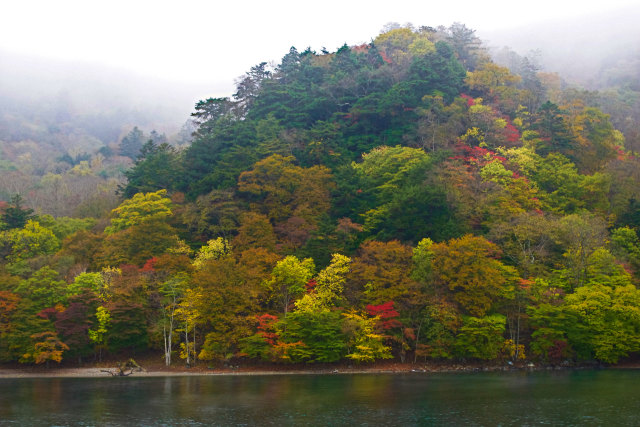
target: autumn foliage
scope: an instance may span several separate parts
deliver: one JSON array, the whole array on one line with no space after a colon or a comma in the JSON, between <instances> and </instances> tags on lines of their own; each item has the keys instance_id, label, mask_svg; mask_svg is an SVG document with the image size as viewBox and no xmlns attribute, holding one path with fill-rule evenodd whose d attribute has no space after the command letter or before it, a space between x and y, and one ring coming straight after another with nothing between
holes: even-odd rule
<instances>
[{"instance_id":1,"label":"autumn foliage","mask_svg":"<svg viewBox=\"0 0 640 427\"><path fill-rule=\"evenodd\" d=\"M83 160L68 157L35 183L48 191L80 202L72 217L61 216L61 203L51 203L51 216L42 203L17 196L0 206L0 361L37 364L97 360L143 353L162 356L165 364L306 363L368 363L391 358L404 362L447 360L566 364L595 360L610 364L640 354L640 161L637 156L638 136L629 105L614 104L611 97L564 87L516 55L509 66L493 61L470 30L458 23L451 27L391 27L363 46L342 46L334 52L290 49L276 68L261 62L240 78L235 95L199 101L193 114L193 139L178 147L156 138L145 145L138 127L125 136L119 148L120 165L96 153ZM12 163L28 158L8 151L0 161L0 183L21 183L24 176ZM81 176L99 183L91 197L69 185Z\"/></svg>"}]
</instances>

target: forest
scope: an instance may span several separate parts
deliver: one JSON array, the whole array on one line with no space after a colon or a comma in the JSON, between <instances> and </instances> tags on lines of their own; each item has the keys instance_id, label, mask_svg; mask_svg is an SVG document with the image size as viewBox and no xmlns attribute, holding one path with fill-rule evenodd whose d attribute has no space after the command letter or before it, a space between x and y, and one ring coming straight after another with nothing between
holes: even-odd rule
<instances>
[{"instance_id":1,"label":"forest","mask_svg":"<svg viewBox=\"0 0 640 427\"><path fill-rule=\"evenodd\" d=\"M640 79L625 66L595 92L570 85L557 74L540 71L533 59L505 50L494 56L464 24L444 28L401 26L386 29L369 43L318 52L291 48L276 67L261 61L239 79L233 96L200 100L181 133L171 137L133 127L116 145L104 145L94 136L65 131L65 117L29 122L27 115L2 116L3 151L0 160L0 252L0 362L34 364L66 361L85 363L108 357L150 354L169 365L242 361L249 363L368 363L387 358L409 363L448 360L549 364L618 363L640 355L640 158ZM82 140L83 151L62 152L52 164L50 154L38 148L35 133L44 134L54 149L61 138ZM7 135L8 121L23 118L20 134Z\"/></svg>"}]
</instances>

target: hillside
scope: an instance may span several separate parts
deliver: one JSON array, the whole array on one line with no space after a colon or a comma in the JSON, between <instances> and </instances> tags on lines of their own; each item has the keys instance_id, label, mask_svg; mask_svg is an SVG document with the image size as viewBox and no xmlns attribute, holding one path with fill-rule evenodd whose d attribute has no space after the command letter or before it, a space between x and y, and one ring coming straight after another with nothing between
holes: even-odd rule
<instances>
[{"instance_id":1,"label":"hillside","mask_svg":"<svg viewBox=\"0 0 640 427\"><path fill-rule=\"evenodd\" d=\"M83 214L83 208L73 210L95 196L114 199L105 212L118 205L117 199L110 197L123 179L123 171L129 168L132 162L130 158L120 152L120 143L136 126L148 135L153 131L160 135L167 135L172 142L178 144L185 142L180 131L201 88L183 84L170 84L153 78L144 78L119 69L100 67L86 63L39 58L0 51L0 200L8 201L15 193L23 194L29 206L40 212L58 216ZM82 173L73 168L83 163Z\"/></svg>"},{"instance_id":2,"label":"hillside","mask_svg":"<svg viewBox=\"0 0 640 427\"><path fill-rule=\"evenodd\" d=\"M0 286L0 360L29 363L155 352L167 363L238 360L317 363L351 360L362 363L391 358L401 361L443 360L533 361L552 364L592 361L616 363L640 352L640 268L638 159L634 152L636 122L620 130L613 124L624 116L605 114L594 101L603 94L565 87L557 76L540 72L525 57L508 67L494 63L473 32L460 23L449 27L392 27L365 45L341 47L334 52L290 49L275 68L260 62L238 80L235 95L198 101L192 116L196 127L191 144L176 147L158 136L143 138L133 130L119 143L121 156L132 141L145 142L118 189L117 207L107 216L106 196L89 199L75 218L32 212L18 196L5 206L2 218L3 259ZM73 173L95 176L94 164L87 161ZM624 106L623 99L611 96L609 107Z\"/></svg>"}]
</instances>

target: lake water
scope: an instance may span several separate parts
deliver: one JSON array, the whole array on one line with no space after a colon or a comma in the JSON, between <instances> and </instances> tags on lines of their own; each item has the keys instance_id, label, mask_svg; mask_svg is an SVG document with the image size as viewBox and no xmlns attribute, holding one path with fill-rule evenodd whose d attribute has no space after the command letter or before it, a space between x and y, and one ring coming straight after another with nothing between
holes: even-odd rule
<instances>
[{"instance_id":1,"label":"lake water","mask_svg":"<svg viewBox=\"0 0 640 427\"><path fill-rule=\"evenodd\" d=\"M0 379L0 425L34 426L95 425L103 426L130 425L166 426L181 425L247 425L410 426L414 425L459 426L465 425L480 426L512 425L517 426L550 425L557 426L582 425L640 425L640 370L581 370L577 371L429 374L362 374L227 376L58 378Z\"/></svg>"}]
</instances>

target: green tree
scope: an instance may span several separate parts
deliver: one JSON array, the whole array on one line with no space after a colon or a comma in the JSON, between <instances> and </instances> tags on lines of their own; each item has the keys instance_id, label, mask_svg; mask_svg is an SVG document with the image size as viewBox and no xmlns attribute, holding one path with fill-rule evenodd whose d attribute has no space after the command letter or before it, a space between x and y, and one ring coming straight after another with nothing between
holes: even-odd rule
<instances>
[{"instance_id":1,"label":"green tree","mask_svg":"<svg viewBox=\"0 0 640 427\"><path fill-rule=\"evenodd\" d=\"M121 203L117 208L112 211L111 225L104 230L108 234L112 234L118 231L152 220L164 220L172 215L172 202L166 195L167 191L163 189L150 193L138 193Z\"/></svg>"},{"instance_id":2,"label":"green tree","mask_svg":"<svg viewBox=\"0 0 640 427\"><path fill-rule=\"evenodd\" d=\"M613 288L601 285L593 285L580 288L574 293L566 297L566 310L573 315L577 325L567 325L569 329L567 335L574 348L585 350L577 355L586 359L593 357L607 363L617 363L619 359L633 353L640 351L640 292L632 285L622 286ZM571 332L578 329L579 333Z\"/></svg>"},{"instance_id":3,"label":"green tree","mask_svg":"<svg viewBox=\"0 0 640 427\"><path fill-rule=\"evenodd\" d=\"M580 212L582 213L569 215L562 218L559 225L559 238L561 243L565 249L563 256L563 263L569 274L567 288L572 291L576 288L584 285L587 280L591 256L598 248L603 247L607 236L606 224L603 219L588 212Z\"/></svg>"},{"instance_id":4,"label":"green tree","mask_svg":"<svg viewBox=\"0 0 640 427\"><path fill-rule=\"evenodd\" d=\"M12 262L16 262L40 255L45 255L54 253L59 247L60 243L52 231L42 226L37 222L32 220L28 220L23 229L14 229L9 231L8 240L11 247L11 252L7 259Z\"/></svg>"},{"instance_id":5,"label":"green tree","mask_svg":"<svg viewBox=\"0 0 640 427\"><path fill-rule=\"evenodd\" d=\"M103 306L97 307L95 315L97 322L96 328L87 330L90 341L94 343L98 351L99 356L99 360L102 360L102 350L108 347L108 343L106 342L106 338L109 331L111 316L108 310Z\"/></svg>"},{"instance_id":6,"label":"green tree","mask_svg":"<svg viewBox=\"0 0 640 427\"><path fill-rule=\"evenodd\" d=\"M126 197L131 197L138 193L144 193L156 191L163 189L176 190L182 176L181 165L179 154L174 147L166 143L156 144L154 141L150 140L142 146L133 167L125 172L127 180L126 186L119 188L119 192Z\"/></svg>"},{"instance_id":7,"label":"green tree","mask_svg":"<svg viewBox=\"0 0 640 427\"><path fill-rule=\"evenodd\" d=\"M278 306L283 310L285 320L291 302L305 292L305 286L314 274L315 266L313 260L309 258L301 260L294 256L287 256L283 260L278 261L271 274L271 277L262 284L264 286L270 299L277 302Z\"/></svg>"},{"instance_id":8,"label":"green tree","mask_svg":"<svg viewBox=\"0 0 640 427\"><path fill-rule=\"evenodd\" d=\"M447 40L451 45L461 63L469 70L473 70L477 64L478 60L481 55L481 41L475 34L475 30L470 29L461 23L455 22L446 30Z\"/></svg>"},{"instance_id":9,"label":"green tree","mask_svg":"<svg viewBox=\"0 0 640 427\"><path fill-rule=\"evenodd\" d=\"M231 253L231 247L227 241L227 240L220 237L216 239L209 240L206 245L200 248L192 265L197 269L202 269L209 260L216 260L228 255Z\"/></svg>"},{"instance_id":10,"label":"green tree","mask_svg":"<svg viewBox=\"0 0 640 427\"><path fill-rule=\"evenodd\" d=\"M120 145L120 154L135 160L139 154L145 142L145 136L143 132L136 126L121 140Z\"/></svg>"},{"instance_id":11,"label":"green tree","mask_svg":"<svg viewBox=\"0 0 640 427\"><path fill-rule=\"evenodd\" d=\"M342 332L343 318L339 312L325 309L315 311L305 310L296 310L291 312L286 319L282 321L280 336L285 343L298 344L290 347L286 354L287 358L293 362L321 363L336 362L344 357L347 349L345 336Z\"/></svg>"},{"instance_id":12,"label":"green tree","mask_svg":"<svg viewBox=\"0 0 640 427\"><path fill-rule=\"evenodd\" d=\"M456 338L456 352L458 356L487 360L491 360L497 358L504 342L505 320L505 316L498 314L478 318L469 316L463 318L463 323Z\"/></svg>"},{"instance_id":13,"label":"green tree","mask_svg":"<svg viewBox=\"0 0 640 427\"><path fill-rule=\"evenodd\" d=\"M23 200L21 195L16 194L11 197L9 206L5 208L0 218L1 222L2 228L6 230L13 229L21 229L26 225L27 221L33 218L33 209L22 207Z\"/></svg>"},{"instance_id":14,"label":"green tree","mask_svg":"<svg viewBox=\"0 0 640 427\"><path fill-rule=\"evenodd\" d=\"M315 279L316 284L312 292L306 294L295 303L297 312L311 312L327 310L339 303L343 300L343 292L345 284L347 280L347 275L350 270L351 258L340 254L333 254L330 264L317 275Z\"/></svg>"},{"instance_id":15,"label":"green tree","mask_svg":"<svg viewBox=\"0 0 640 427\"><path fill-rule=\"evenodd\" d=\"M28 298L34 303L36 310L40 310L62 304L66 303L67 299L67 284L63 280L59 280L59 273L46 265L34 273L30 278L22 280L16 288L16 292L24 298Z\"/></svg>"}]
</instances>

